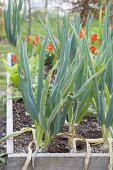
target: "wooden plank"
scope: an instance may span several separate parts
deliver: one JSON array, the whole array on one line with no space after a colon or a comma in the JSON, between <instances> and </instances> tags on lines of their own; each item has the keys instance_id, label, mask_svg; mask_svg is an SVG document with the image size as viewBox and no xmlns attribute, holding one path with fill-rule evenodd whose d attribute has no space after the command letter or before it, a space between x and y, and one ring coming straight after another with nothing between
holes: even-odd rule
<instances>
[{"instance_id":1,"label":"wooden plank","mask_svg":"<svg viewBox=\"0 0 113 170\"><path fill-rule=\"evenodd\" d=\"M7 71L7 125L6 129L7 131L7 135L8 135L12 133L13 133L13 106L11 96L12 98L11 89L11 85L9 79L9 74ZM6 143L7 145L7 154L12 153L13 153L14 148L13 145L13 139L9 139L9 141L8 139ZM12 63L11 62L12 55L13 54L9 53L7 55L7 62L10 67Z\"/></svg>"},{"instance_id":2,"label":"wooden plank","mask_svg":"<svg viewBox=\"0 0 113 170\"><path fill-rule=\"evenodd\" d=\"M85 153L77 153L73 154L65 153L38 153L35 160L35 166L34 170L83 170L84 159L85 157ZM91 156L89 164L88 170L108 170L109 160L109 154L91 154ZM7 170L21 170L24 163L26 159L27 154L10 154L8 155ZM33 170L31 163L30 164L27 170Z\"/></svg>"}]
</instances>

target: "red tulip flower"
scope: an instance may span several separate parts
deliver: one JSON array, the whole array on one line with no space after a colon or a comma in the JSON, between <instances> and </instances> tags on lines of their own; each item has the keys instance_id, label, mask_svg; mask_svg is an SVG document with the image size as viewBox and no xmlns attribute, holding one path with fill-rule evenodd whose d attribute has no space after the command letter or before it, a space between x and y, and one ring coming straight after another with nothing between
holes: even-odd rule
<instances>
[{"instance_id":1,"label":"red tulip flower","mask_svg":"<svg viewBox=\"0 0 113 170\"><path fill-rule=\"evenodd\" d=\"M97 50L95 46L91 45L93 46L90 46L90 50L92 53L96 53Z\"/></svg>"},{"instance_id":2,"label":"red tulip flower","mask_svg":"<svg viewBox=\"0 0 113 170\"><path fill-rule=\"evenodd\" d=\"M14 63L17 62L17 58L15 54L13 54L12 59L12 60Z\"/></svg>"},{"instance_id":3,"label":"red tulip flower","mask_svg":"<svg viewBox=\"0 0 113 170\"><path fill-rule=\"evenodd\" d=\"M38 36L35 37L35 42L38 43L39 43L40 39L40 37Z\"/></svg>"},{"instance_id":4,"label":"red tulip flower","mask_svg":"<svg viewBox=\"0 0 113 170\"><path fill-rule=\"evenodd\" d=\"M97 41L98 37L97 34L93 34L91 37L92 42L93 41Z\"/></svg>"}]
</instances>

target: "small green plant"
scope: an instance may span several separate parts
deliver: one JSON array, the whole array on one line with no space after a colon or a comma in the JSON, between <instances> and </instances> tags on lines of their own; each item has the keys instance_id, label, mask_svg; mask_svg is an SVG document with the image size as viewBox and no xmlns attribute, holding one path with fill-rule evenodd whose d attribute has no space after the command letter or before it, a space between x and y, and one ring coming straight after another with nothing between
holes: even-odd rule
<instances>
[{"instance_id":1,"label":"small green plant","mask_svg":"<svg viewBox=\"0 0 113 170\"><path fill-rule=\"evenodd\" d=\"M14 61L16 62L12 64L14 64L13 66L9 66L6 61L5 59L2 59L4 65L7 72L9 73L10 77L10 81L14 86L16 89L16 90L20 91L20 86L19 77L18 68L17 57L15 56L17 55L13 55L12 53L12 60L13 63ZM35 56L30 56L32 57L28 59L30 69L32 77L34 83L34 85L36 80L35 75L37 74L38 70L37 65L38 65L38 61L39 57L38 54ZM16 58L13 58L14 57L16 57Z\"/></svg>"}]
</instances>

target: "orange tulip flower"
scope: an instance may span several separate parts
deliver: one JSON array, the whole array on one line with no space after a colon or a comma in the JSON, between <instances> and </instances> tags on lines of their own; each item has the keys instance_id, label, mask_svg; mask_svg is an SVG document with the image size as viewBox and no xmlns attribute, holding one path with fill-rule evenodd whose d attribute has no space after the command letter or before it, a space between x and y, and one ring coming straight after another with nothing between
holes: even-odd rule
<instances>
[{"instance_id":1,"label":"orange tulip flower","mask_svg":"<svg viewBox=\"0 0 113 170\"><path fill-rule=\"evenodd\" d=\"M31 40L31 36L29 34L27 37L27 42L29 43Z\"/></svg>"},{"instance_id":2,"label":"orange tulip flower","mask_svg":"<svg viewBox=\"0 0 113 170\"><path fill-rule=\"evenodd\" d=\"M82 38L86 30L84 29L86 28L82 28L80 32L79 33L79 38Z\"/></svg>"},{"instance_id":3,"label":"orange tulip flower","mask_svg":"<svg viewBox=\"0 0 113 170\"><path fill-rule=\"evenodd\" d=\"M84 34L81 30L79 33L79 38L82 38Z\"/></svg>"},{"instance_id":4,"label":"orange tulip flower","mask_svg":"<svg viewBox=\"0 0 113 170\"><path fill-rule=\"evenodd\" d=\"M39 43L40 39L40 37L38 36L35 37L35 42L38 43Z\"/></svg>"},{"instance_id":5,"label":"orange tulip flower","mask_svg":"<svg viewBox=\"0 0 113 170\"><path fill-rule=\"evenodd\" d=\"M47 50L47 51L51 52L54 51L54 48L52 44L51 43L47 44L46 48Z\"/></svg>"}]
</instances>

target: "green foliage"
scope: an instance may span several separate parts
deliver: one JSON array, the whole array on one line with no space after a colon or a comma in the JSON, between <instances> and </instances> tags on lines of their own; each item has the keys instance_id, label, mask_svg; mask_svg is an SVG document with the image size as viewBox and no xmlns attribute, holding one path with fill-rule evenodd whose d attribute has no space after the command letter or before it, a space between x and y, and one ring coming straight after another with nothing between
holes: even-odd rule
<instances>
[{"instance_id":1,"label":"green foliage","mask_svg":"<svg viewBox=\"0 0 113 170\"><path fill-rule=\"evenodd\" d=\"M0 40L1 40L4 26L3 17L3 4L4 3L0 2Z\"/></svg>"},{"instance_id":2,"label":"green foliage","mask_svg":"<svg viewBox=\"0 0 113 170\"><path fill-rule=\"evenodd\" d=\"M6 161L6 153L1 153L0 156L0 165L4 164Z\"/></svg>"},{"instance_id":3,"label":"green foliage","mask_svg":"<svg viewBox=\"0 0 113 170\"><path fill-rule=\"evenodd\" d=\"M86 31L84 36L80 41L78 35L80 31L80 20L78 16L75 17L75 22L71 24L72 30L71 34L70 35L68 31L66 35L66 32L69 24L67 20L65 18L64 21L64 25L61 27L59 24L58 31L58 40L53 33L51 29L49 32L49 37L53 43L54 46L58 55L59 55L58 46L59 43L60 45L61 50L63 48L62 44L64 45L68 36L73 37L71 49L70 48L72 60L73 60L73 57L78 66L79 63L82 56L84 61L81 70L78 74L75 80L75 84L76 86L74 88L73 95L71 95L71 100L72 98L73 102L71 101L68 113L68 119L69 123L74 124L79 124L85 115L88 110L89 106L90 106L95 103L91 102L95 100L96 106L96 108L95 105L94 106L98 114L100 125L102 127L103 137L106 139L112 135L110 131L112 129L112 125L113 121L112 120L113 116L112 112L113 98L113 80L112 82L113 74L113 56L113 45L112 41L113 35L113 31L112 24L110 28L110 26L111 22L109 17L110 15L110 4L109 2L107 8L106 6L105 17L104 15L102 19L102 11L100 11L100 20L99 18L100 28L99 30L100 34L100 41L102 38L102 42L99 47L98 45L98 50L97 54L94 54L90 52L89 47L91 42L89 42L90 40L90 30L91 22L92 18L90 17L88 18L86 27ZM101 72L101 79L100 76L93 76L99 74L97 73ZM64 36L66 37L63 42L62 37ZM49 25L47 25L48 29L49 30ZM102 21L103 19L103 23L102 25ZM91 80L93 81L88 81Z\"/></svg>"},{"instance_id":4,"label":"green foliage","mask_svg":"<svg viewBox=\"0 0 113 170\"><path fill-rule=\"evenodd\" d=\"M107 137L111 137L113 134L111 134L110 129L112 129L112 118L113 112L112 114L113 96L112 98L113 94L113 45L112 41L113 37L113 29L111 28L110 27L110 19L109 17L111 8L111 4L109 2L108 5L106 8L105 15L103 18L103 28L102 39L102 43L100 48L99 53L95 61L97 62L98 68L99 68L106 65L106 69L99 84L98 85L98 89L97 93L99 94L98 98L99 102L97 106L98 106L98 111L100 124L102 128L104 138L107 139ZM96 103L98 102L95 99ZM107 65L105 64L108 63Z\"/></svg>"},{"instance_id":5,"label":"green foliage","mask_svg":"<svg viewBox=\"0 0 113 170\"><path fill-rule=\"evenodd\" d=\"M91 59L92 57L89 48L88 43L85 36L82 40L80 40L78 34L80 30L80 26L76 17L74 21L71 25L72 29L69 37L69 29L68 25L70 24L67 16L64 16L64 23L61 29L59 26L59 31L60 29L59 33L58 40L54 35L49 23L47 23L48 35L45 39L40 53L38 69L37 84L37 89L36 98L32 89L32 80L30 75L30 71L27 59L27 51L26 42L22 42L20 50L19 71L21 88L23 99L26 105L27 109L31 116L35 125L35 137L38 146L42 147L48 145L50 141L56 137L56 135L61 131L68 114L68 119L69 123L74 124L80 122L86 113L88 108L95 93L96 92L92 90L97 88L97 84L100 80L100 77L106 68L102 67L96 71L94 71L94 67ZM53 44L54 48L59 59L59 62L53 66L44 82L43 79L44 64L44 60L46 55L46 46L49 37ZM89 37L91 19L89 16L87 23L86 36ZM53 71L57 69L57 73L56 73L54 82L55 83L51 84ZM42 140L44 134L45 136L44 146L42 144ZM75 45L74 54L73 53L72 43ZM81 103L78 107L77 103ZM71 115L70 109L72 113Z\"/></svg>"},{"instance_id":6,"label":"green foliage","mask_svg":"<svg viewBox=\"0 0 113 170\"><path fill-rule=\"evenodd\" d=\"M6 60L2 59L4 60L2 60L6 70L9 74L10 76L10 81L14 86L14 88L15 86L17 90L20 91L20 86L19 77L18 68L18 64L17 63L10 67L7 63ZM37 70L38 60L38 55L34 56L31 56L31 58L29 58L28 63L29 61L29 66L30 68L33 81L34 86L35 86L35 82L36 80L35 75L37 74L38 68Z\"/></svg>"},{"instance_id":7,"label":"green foliage","mask_svg":"<svg viewBox=\"0 0 113 170\"><path fill-rule=\"evenodd\" d=\"M18 69L18 64L16 64L12 67L11 67L7 64L6 60L3 59L3 62L7 72L10 74L10 80L15 86L16 87L19 89L19 82Z\"/></svg>"},{"instance_id":8,"label":"green foliage","mask_svg":"<svg viewBox=\"0 0 113 170\"><path fill-rule=\"evenodd\" d=\"M65 15L64 19L64 23L63 26L58 25L58 39L55 37L48 23L47 26L49 31L50 28L49 35L50 38L53 43L54 47L62 62L64 61L63 56L66 56L64 64L62 69L63 69L61 74L60 70L57 78L56 81L58 81L57 85L58 89L62 86L60 85L58 80L62 77L63 71L66 72L65 67L66 61L68 64L72 62L76 63L76 67L80 65L81 65L78 71L77 69L77 73L75 72L72 75L72 72L68 75L67 76L68 81L66 85L68 88L68 83L71 88L72 92L73 96L71 94L71 99L75 100L74 101L70 101L70 108L68 112L68 119L69 123L74 124L80 123L82 119L85 115L93 97L93 87L94 89L96 85L97 87L97 81L99 82L100 80L96 78L103 72L104 68L100 68L100 70L94 71L94 70L91 58L93 58L89 50L89 46L87 41L86 38L89 39L90 33L90 29L92 18L93 17L88 17L86 28L86 37L85 37L81 40L80 40L78 35L80 31L81 28L80 23L80 16L77 15L71 25L72 30L71 31L70 38L70 42L66 41L69 36L69 22L67 17ZM54 101L54 98L58 95L56 90L54 91L52 100ZM61 91L62 95L68 95L68 91L63 90ZM61 50L61 55L59 55L59 50L58 48L62 49ZM71 68L75 70L71 65L70 70L71 72ZM74 78L72 80L71 74ZM72 88L71 86L73 82L73 84Z\"/></svg>"},{"instance_id":9,"label":"green foliage","mask_svg":"<svg viewBox=\"0 0 113 170\"><path fill-rule=\"evenodd\" d=\"M24 4L25 6L24 1L20 0L18 1L8 0L8 7L4 9L4 19L5 29L8 41L13 45L16 46L17 44L18 39L20 35L21 30L21 26L23 22L24 16L24 12L26 11L23 11L24 6Z\"/></svg>"}]
</instances>

